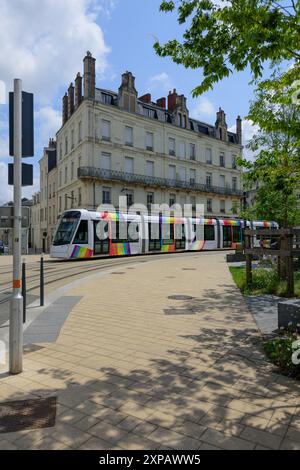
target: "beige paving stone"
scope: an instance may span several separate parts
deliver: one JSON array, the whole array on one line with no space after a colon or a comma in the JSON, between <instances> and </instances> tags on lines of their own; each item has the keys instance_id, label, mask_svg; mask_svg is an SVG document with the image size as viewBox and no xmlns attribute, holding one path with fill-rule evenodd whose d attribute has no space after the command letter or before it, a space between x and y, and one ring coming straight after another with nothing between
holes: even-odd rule
<instances>
[{"instance_id":1,"label":"beige paving stone","mask_svg":"<svg viewBox=\"0 0 300 470\"><path fill-rule=\"evenodd\" d=\"M263 430L247 427L246 427L243 432L242 432L240 437L241 437L257 444L260 444L275 450L279 448L282 440L281 436L276 435L269 432L261 431Z\"/></svg>"},{"instance_id":2,"label":"beige paving stone","mask_svg":"<svg viewBox=\"0 0 300 470\"><path fill-rule=\"evenodd\" d=\"M207 443L222 448L220 449L235 450L249 450L254 449L255 445L254 443L248 441L238 437L226 435L219 431L211 429L207 429L201 437L201 440Z\"/></svg>"},{"instance_id":3,"label":"beige paving stone","mask_svg":"<svg viewBox=\"0 0 300 470\"><path fill-rule=\"evenodd\" d=\"M280 447L281 450L300 450L300 443L297 439L297 441L291 439L287 437L288 438L283 439L283 440Z\"/></svg>"},{"instance_id":4,"label":"beige paving stone","mask_svg":"<svg viewBox=\"0 0 300 470\"><path fill-rule=\"evenodd\" d=\"M92 437L78 448L80 449L78 450L99 450L97 451L104 450L111 450L115 447L110 443L106 442L99 438Z\"/></svg>"}]
</instances>

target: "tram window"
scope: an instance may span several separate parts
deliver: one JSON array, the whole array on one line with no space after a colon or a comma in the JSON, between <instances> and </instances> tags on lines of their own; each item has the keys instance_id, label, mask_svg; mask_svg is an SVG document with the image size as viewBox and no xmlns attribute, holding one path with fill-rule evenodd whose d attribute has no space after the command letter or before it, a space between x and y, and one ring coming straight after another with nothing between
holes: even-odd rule
<instances>
[{"instance_id":1,"label":"tram window","mask_svg":"<svg viewBox=\"0 0 300 470\"><path fill-rule=\"evenodd\" d=\"M175 227L176 239L179 240L185 240L185 228L184 224L176 224Z\"/></svg>"},{"instance_id":2,"label":"tram window","mask_svg":"<svg viewBox=\"0 0 300 470\"><path fill-rule=\"evenodd\" d=\"M233 242L237 243L241 241L241 228L237 226L233 226L232 229L233 227Z\"/></svg>"},{"instance_id":3,"label":"tram window","mask_svg":"<svg viewBox=\"0 0 300 470\"><path fill-rule=\"evenodd\" d=\"M204 238L204 226L201 224L193 224L193 231L195 235L193 241L198 240L203 240Z\"/></svg>"},{"instance_id":4,"label":"tram window","mask_svg":"<svg viewBox=\"0 0 300 470\"><path fill-rule=\"evenodd\" d=\"M163 224L162 229L162 234L163 244L167 245L168 244L173 244L174 242L174 224Z\"/></svg>"},{"instance_id":5,"label":"tram window","mask_svg":"<svg viewBox=\"0 0 300 470\"><path fill-rule=\"evenodd\" d=\"M204 228L204 240L207 241L214 241L215 239L215 233L214 226L212 225L205 225Z\"/></svg>"},{"instance_id":6,"label":"tram window","mask_svg":"<svg viewBox=\"0 0 300 470\"><path fill-rule=\"evenodd\" d=\"M152 240L160 240L160 225L159 223L155 223L151 222L153 223L149 223L149 239Z\"/></svg>"},{"instance_id":7,"label":"tram window","mask_svg":"<svg viewBox=\"0 0 300 470\"><path fill-rule=\"evenodd\" d=\"M75 236L73 242L73 244L88 244L88 221L86 220L81 220Z\"/></svg>"},{"instance_id":8,"label":"tram window","mask_svg":"<svg viewBox=\"0 0 300 470\"><path fill-rule=\"evenodd\" d=\"M138 222L130 221L132 222L127 222L128 236L128 241L131 242L138 242L139 240L139 224Z\"/></svg>"},{"instance_id":9,"label":"tram window","mask_svg":"<svg viewBox=\"0 0 300 470\"><path fill-rule=\"evenodd\" d=\"M98 222L94 221L94 235L95 239L102 241L108 239L109 235L108 222L105 221L105 220L101 220Z\"/></svg>"},{"instance_id":10,"label":"tram window","mask_svg":"<svg viewBox=\"0 0 300 470\"><path fill-rule=\"evenodd\" d=\"M112 222L112 232L113 234L112 243L116 243L137 242L139 239L139 224L135 222L119 221L115 221L117 222Z\"/></svg>"}]
</instances>

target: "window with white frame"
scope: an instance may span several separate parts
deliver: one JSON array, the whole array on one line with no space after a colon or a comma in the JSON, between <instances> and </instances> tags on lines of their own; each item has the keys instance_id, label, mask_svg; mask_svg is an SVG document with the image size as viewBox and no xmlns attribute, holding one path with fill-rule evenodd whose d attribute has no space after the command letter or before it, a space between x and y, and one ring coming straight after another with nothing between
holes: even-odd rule
<instances>
[{"instance_id":1,"label":"window with white frame","mask_svg":"<svg viewBox=\"0 0 300 470\"><path fill-rule=\"evenodd\" d=\"M219 187L221 188L225 188L225 177L224 175L220 175L219 178Z\"/></svg>"},{"instance_id":2,"label":"window with white frame","mask_svg":"<svg viewBox=\"0 0 300 470\"><path fill-rule=\"evenodd\" d=\"M102 140L110 141L111 137L111 125L110 121L103 119L102 120Z\"/></svg>"},{"instance_id":3,"label":"window with white frame","mask_svg":"<svg viewBox=\"0 0 300 470\"><path fill-rule=\"evenodd\" d=\"M184 159L186 156L186 146L184 141L180 141L179 144L179 157Z\"/></svg>"},{"instance_id":4,"label":"window with white frame","mask_svg":"<svg viewBox=\"0 0 300 470\"><path fill-rule=\"evenodd\" d=\"M146 149L150 151L153 151L154 147L154 134L151 132L146 132Z\"/></svg>"},{"instance_id":5,"label":"window with white frame","mask_svg":"<svg viewBox=\"0 0 300 470\"><path fill-rule=\"evenodd\" d=\"M102 192L102 203L105 204L110 204L111 200L111 189L108 187L103 187Z\"/></svg>"},{"instance_id":6,"label":"window with white frame","mask_svg":"<svg viewBox=\"0 0 300 470\"><path fill-rule=\"evenodd\" d=\"M207 164L212 164L212 149L210 148L206 148L205 153L205 160Z\"/></svg>"},{"instance_id":7,"label":"window with white frame","mask_svg":"<svg viewBox=\"0 0 300 470\"><path fill-rule=\"evenodd\" d=\"M208 188L212 186L212 173L207 172L206 175L206 185Z\"/></svg>"},{"instance_id":8,"label":"window with white frame","mask_svg":"<svg viewBox=\"0 0 300 470\"><path fill-rule=\"evenodd\" d=\"M83 122L79 121L78 126L78 142L81 142L82 138L82 123Z\"/></svg>"},{"instance_id":9,"label":"window with white frame","mask_svg":"<svg viewBox=\"0 0 300 470\"><path fill-rule=\"evenodd\" d=\"M74 147L74 129L72 129L71 132L71 149L75 148Z\"/></svg>"},{"instance_id":10,"label":"window with white frame","mask_svg":"<svg viewBox=\"0 0 300 470\"><path fill-rule=\"evenodd\" d=\"M74 162L71 162L71 180L75 179L74 178Z\"/></svg>"},{"instance_id":11,"label":"window with white frame","mask_svg":"<svg viewBox=\"0 0 300 470\"><path fill-rule=\"evenodd\" d=\"M184 166L180 166L179 169L179 177L181 181L186 181L186 168Z\"/></svg>"},{"instance_id":12,"label":"window with white frame","mask_svg":"<svg viewBox=\"0 0 300 470\"><path fill-rule=\"evenodd\" d=\"M175 156L175 139L170 137L169 140L169 155L174 156Z\"/></svg>"},{"instance_id":13,"label":"window with white frame","mask_svg":"<svg viewBox=\"0 0 300 470\"><path fill-rule=\"evenodd\" d=\"M190 158L191 160L195 160L196 158L195 144L191 143L190 143L189 147L190 151Z\"/></svg>"},{"instance_id":14,"label":"window with white frame","mask_svg":"<svg viewBox=\"0 0 300 470\"><path fill-rule=\"evenodd\" d=\"M221 213L225 213L225 200L220 200L220 211Z\"/></svg>"},{"instance_id":15,"label":"window with white frame","mask_svg":"<svg viewBox=\"0 0 300 470\"><path fill-rule=\"evenodd\" d=\"M154 177L154 162L152 161L146 161L146 172L147 176Z\"/></svg>"},{"instance_id":16,"label":"window with white frame","mask_svg":"<svg viewBox=\"0 0 300 470\"><path fill-rule=\"evenodd\" d=\"M190 183L191 185L195 185L196 181L196 170L194 169L190 169Z\"/></svg>"},{"instance_id":17,"label":"window with white frame","mask_svg":"<svg viewBox=\"0 0 300 470\"><path fill-rule=\"evenodd\" d=\"M237 184L237 177L232 177L232 188L233 190L237 190L238 189Z\"/></svg>"},{"instance_id":18,"label":"window with white frame","mask_svg":"<svg viewBox=\"0 0 300 470\"><path fill-rule=\"evenodd\" d=\"M133 128L128 126L125 126L125 145L133 146Z\"/></svg>"},{"instance_id":19,"label":"window with white frame","mask_svg":"<svg viewBox=\"0 0 300 470\"><path fill-rule=\"evenodd\" d=\"M68 170L67 165L64 170L64 184L67 184L68 178Z\"/></svg>"},{"instance_id":20,"label":"window with white frame","mask_svg":"<svg viewBox=\"0 0 300 470\"><path fill-rule=\"evenodd\" d=\"M168 170L168 177L169 179L174 180L176 179L176 166L174 165L169 165Z\"/></svg>"},{"instance_id":21,"label":"window with white frame","mask_svg":"<svg viewBox=\"0 0 300 470\"><path fill-rule=\"evenodd\" d=\"M208 213L212 212L212 199L207 199L207 212L210 212Z\"/></svg>"},{"instance_id":22,"label":"window with white frame","mask_svg":"<svg viewBox=\"0 0 300 470\"><path fill-rule=\"evenodd\" d=\"M101 155L101 169L109 171L111 170L111 155L110 153L102 152Z\"/></svg>"},{"instance_id":23,"label":"window with white frame","mask_svg":"<svg viewBox=\"0 0 300 470\"><path fill-rule=\"evenodd\" d=\"M224 152L221 152L219 157L220 161L220 167L225 167L225 156Z\"/></svg>"},{"instance_id":24,"label":"window with white frame","mask_svg":"<svg viewBox=\"0 0 300 470\"><path fill-rule=\"evenodd\" d=\"M133 174L134 172L134 159L130 157L125 157L125 172L128 173Z\"/></svg>"}]
</instances>

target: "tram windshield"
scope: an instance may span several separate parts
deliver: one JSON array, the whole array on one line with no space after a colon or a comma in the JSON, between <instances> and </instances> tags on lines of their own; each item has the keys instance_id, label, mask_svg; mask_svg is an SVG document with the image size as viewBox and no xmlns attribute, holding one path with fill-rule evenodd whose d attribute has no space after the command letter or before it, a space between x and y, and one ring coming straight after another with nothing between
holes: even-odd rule
<instances>
[{"instance_id":1,"label":"tram windshield","mask_svg":"<svg viewBox=\"0 0 300 470\"><path fill-rule=\"evenodd\" d=\"M61 217L53 242L53 246L63 245L71 243L74 234L80 220L80 212L75 211L71 211L66 213Z\"/></svg>"}]
</instances>

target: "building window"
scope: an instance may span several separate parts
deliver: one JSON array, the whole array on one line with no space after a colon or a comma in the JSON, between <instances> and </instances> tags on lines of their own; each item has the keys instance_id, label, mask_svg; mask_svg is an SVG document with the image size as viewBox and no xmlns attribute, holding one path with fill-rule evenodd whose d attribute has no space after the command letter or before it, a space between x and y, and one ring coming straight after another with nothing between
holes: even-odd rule
<instances>
[{"instance_id":1,"label":"building window","mask_svg":"<svg viewBox=\"0 0 300 470\"><path fill-rule=\"evenodd\" d=\"M102 203L105 204L110 204L111 200L111 197L110 188L106 187L103 187L102 194Z\"/></svg>"},{"instance_id":2,"label":"building window","mask_svg":"<svg viewBox=\"0 0 300 470\"><path fill-rule=\"evenodd\" d=\"M133 146L133 128L128 126L125 126L125 145Z\"/></svg>"},{"instance_id":3,"label":"building window","mask_svg":"<svg viewBox=\"0 0 300 470\"><path fill-rule=\"evenodd\" d=\"M62 198L63 197L59 196L59 212L63 211L62 210Z\"/></svg>"},{"instance_id":4,"label":"building window","mask_svg":"<svg viewBox=\"0 0 300 470\"><path fill-rule=\"evenodd\" d=\"M65 140L65 156L68 152L68 138L66 135Z\"/></svg>"},{"instance_id":5,"label":"building window","mask_svg":"<svg viewBox=\"0 0 300 470\"><path fill-rule=\"evenodd\" d=\"M196 211L196 197L194 196L190 196L190 203L192 207L192 211Z\"/></svg>"},{"instance_id":6,"label":"building window","mask_svg":"<svg viewBox=\"0 0 300 470\"><path fill-rule=\"evenodd\" d=\"M179 143L179 157L184 159L185 157L186 159L186 148L185 143L186 142L182 141L180 142Z\"/></svg>"},{"instance_id":7,"label":"building window","mask_svg":"<svg viewBox=\"0 0 300 470\"><path fill-rule=\"evenodd\" d=\"M225 167L225 155L222 151L222 154L221 152L219 158L220 160L220 167Z\"/></svg>"},{"instance_id":8,"label":"building window","mask_svg":"<svg viewBox=\"0 0 300 470\"><path fill-rule=\"evenodd\" d=\"M212 152L211 148L206 148L205 155L205 160L207 164L212 164Z\"/></svg>"},{"instance_id":9,"label":"building window","mask_svg":"<svg viewBox=\"0 0 300 470\"><path fill-rule=\"evenodd\" d=\"M147 176L154 177L154 162L152 161L146 161L146 172Z\"/></svg>"},{"instance_id":10,"label":"building window","mask_svg":"<svg viewBox=\"0 0 300 470\"><path fill-rule=\"evenodd\" d=\"M133 191L127 191L126 193L127 203L127 207L129 207L133 205L134 203L134 195Z\"/></svg>"},{"instance_id":11,"label":"building window","mask_svg":"<svg viewBox=\"0 0 300 470\"><path fill-rule=\"evenodd\" d=\"M151 208L151 204L154 204L154 193L152 192L148 192L147 195L147 204L148 212Z\"/></svg>"},{"instance_id":12,"label":"building window","mask_svg":"<svg viewBox=\"0 0 300 470\"><path fill-rule=\"evenodd\" d=\"M74 129L72 129L71 132L71 149L75 148L74 147Z\"/></svg>"},{"instance_id":13,"label":"building window","mask_svg":"<svg viewBox=\"0 0 300 470\"><path fill-rule=\"evenodd\" d=\"M212 212L212 199L207 199L207 212L210 213Z\"/></svg>"},{"instance_id":14,"label":"building window","mask_svg":"<svg viewBox=\"0 0 300 470\"><path fill-rule=\"evenodd\" d=\"M176 179L176 166L174 165L169 165L168 171L168 175L169 179L174 180Z\"/></svg>"},{"instance_id":15,"label":"building window","mask_svg":"<svg viewBox=\"0 0 300 470\"><path fill-rule=\"evenodd\" d=\"M55 196L55 182L53 182L53 196Z\"/></svg>"},{"instance_id":16,"label":"building window","mask_svg":"<svg viewBox=\"0 0 300 470\"><path fill-rule=\"evenodd\" d=\"M102 140L109 141L111 140L111 125L110 121L104 120L102 120Z\"/></svg>"},{"instance_id":17,"label":"building window","mask_svg":"<svg viewBox=\"0 0 300 470\"><path fill-rule=\"evenodd\" d=\"M81 142L82 138L82 125L81 120L78 124L78 142Z\"/></svg>"},{"instance_id":18,"label":"building window","mask_svg":"<svg viewBox=\"0 0 300 470\"><path fill-rule=\"evenodd\" d=\"M195 152L195 144L193 144L191 143L189 147L190 147L190 158L191 160L195 160L196 159Z\"/></svg>"},{"instance_id":19,"label":"building window","mask_svg":"<svg viewBox=\"0 0 300 470\"><path fill-rule=\"evenodd\" d=\"M225 213L225 200L220 200L220 211L221 213Z\"/></svg>"},{"instance_id":20,"label":"building window","mask_svg":"<svg viewBox=\"0 0 300 470\"><path fill-rule=\"evenodd\" d=\"M170 207L174 205L175 203L176 205L176 195L172 193L169 196L169 205Z\"/></svg>"},{"instance_id":21,"label":"building window","mask_svg":"<svg viewBox=\"0 0 300 470\"><path fill-rule=\"evenodd\" d=\"M71 208L75 207L74 206L74 191L71 191Z\"/></svg>"},{"instance_id":22,"label":"building window","mask_svg":"<svg viewBox=\"0 0 300 470\"><path fill-rule=\"evenodd\" d=\"M235 192L237 189L237 177L232 177L232 188Z\"/></svg>"},{"instance_id":23,"label":"building window","mask_svg":"<svg viewBox=\"0 0 300 470\"><path fill-rule=\"evenodd\" d=\"M190 169L190 183L191 185L195 185L196 181L196 170L194 169Z\"/></svg>"},{"instance_id":24,"label":"building window","mask_svg":"<svg viewBox=\"0 0 300 470\"><path fill-rule=\"evenodd\" d=\"M179 167L179 177L181 181L186 181L186 168L184 166L180 166L182 167Z\"/></svg>"},{"instance_id":25,"label":"building window","mask_svg":"<svg viewBox=\"0 0 300 470\"><path fill-rule=\"evenodd\" d=\"M49 186L49 199L51 199L51 194L52 196L51 189L51 183Z\"/></svg>"},{"instance_id":26,"label":"building window","mask_svg":"<svg viewBox=\"0 0 300 470\"><path fill-rule=\"evenodd\" d=\"M71 162L71 180L75 179L74 178L74 162Z\"/></svg>"},{"instance_id":27,"label":"building window","mask_svg":"<svg viewBox=\"0 0 300 470\"><path fill-rule=\"evenodd\" d=\"M219 187L221 188L225 188L225 177L224 175L220 175L219 178Z\"/></svg>"},{"instance_id":28,"label":"building window","mask_svg":"<svg viewBox=\"0 0 300 470\"><path fill-rule=\"evenodd\" d=\"M81 166L81 156L79 156L78 159L78 168L82 167Z\"/></svg>"},{"instance_id":29,"label":"building window","mask_svg":"<svg viewBox=\"0 0 300 470\"><path fill-rule=\"evenodd\" d=\"M68 169L66 165L65 169L64 178L64 184L67 184L68 178Z\"/></svg>"},{"instance_id":30,"label":"building window","mask_svg":"<svg viewBox=\"0 0 300 470\"><path fill-rule=\"evenodd\" d=\"M134 166L134 159L130 157L125 157L125 172L128 173L133 174Z\"/></svg>"},{"instance_id":31,"label":"building window","mask_svg":"<svg viewBox=\"0 0 300 470\"><path fill-rule=\"evenodd\" d=\"M212 173L206 173L206 186L209 188L211 188L212 184Z\"/></svg>"},{"instance_id":32,"label":"building window","mask_svg":"<svg viewBox=\"0 0 300 470\"><path fill-rule=\"evenodd\" d=\"M109 171L111 170L111 154L103 152L101 154L101 169Z\"/></svg>"},{"instance_id":33,"label":"building window","mask_svg":"<svg viewBox=\"0 0 300 470\"><path fill-rule=\"evenodd\" d=\"M65 201L65 205L64 206L66 211L68 208L68 201L67 197L68 199L67 194L64 195Z\"/></svg>"},{"instance_id":34,"label":"building window","mask_svg":"<svg viewBox=\"0 0 300 470\"><path fill-rule=\"evenodd\" d=\"M81 188L78 188L78 203L79 207L81 206L82 202Z\"/></svg>"},{"instance_id":35,"label":"building window","mask_svg":"<svg viewBox=\"0 0 300 470\"><path fill-rule=\"evenodd\" d=\"M62 159L63 151L62 147L62 143L60 143L59 150L59 155L60 161Z\"/></svg>"},{"instance_id":36,"label":"building window","mask_svg":"<svg viewBox=\"0 0 300 470\"><path fill-rule=\"evenodd\" d=\"M150 132L146 132L146 149L150 151L153 151L154 147L154 134Z\"/></svg>"},{"instance_id":37,"label":"building window","mask_svg":"<svg viewBox=\"0 0 300 470\"><path fill-rule=\"evenodd\" d=\"M169 138L169 155L174 156L175 156L175 139L173 138Z\"/></svg>"},{"instance_id":38,"label":"building window","mask_svg":"<svg viewBox=\"0 0 300 470\"><path fill-rule=\"evenodd\" d=\"M232 155L232 169L237 169L236 156L237 155Z\"/></svg>"}]
</instances>

